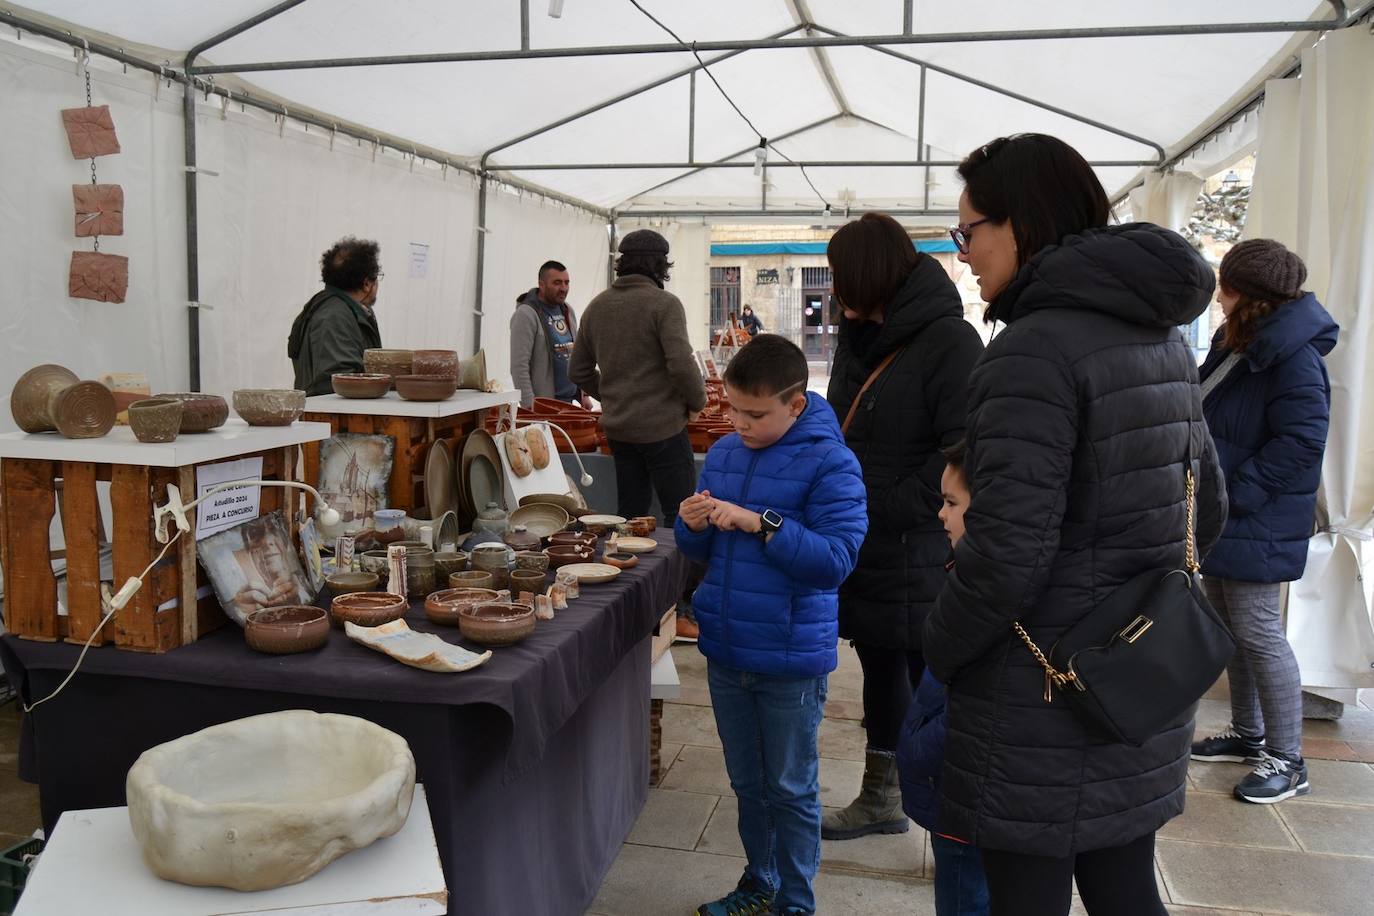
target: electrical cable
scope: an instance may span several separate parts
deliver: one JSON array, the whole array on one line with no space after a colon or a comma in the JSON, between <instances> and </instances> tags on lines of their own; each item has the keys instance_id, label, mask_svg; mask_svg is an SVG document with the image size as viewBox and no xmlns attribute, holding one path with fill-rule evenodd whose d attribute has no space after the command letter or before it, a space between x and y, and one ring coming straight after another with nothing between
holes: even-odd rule
<instances>
[{"instance_id":1,"label":"electrical cable","mask_svg":"<svg viewBox=\"0 0 1374 916\"><path fill-rule=\"evenodd\" d=\"M690 51L699 63L701 69L713 83L724 98L753 132L766 144L767 140L764 135L744 113L724 89L704 61L693 43L686 42L669 27L647 10L636 0L629 0L630 4L669 35L685 49ZM797 166L804 179L821 202L827 212L831 206L812 181L804 166ZM796 163L793 159L770 144L766 145L789 163Z\"/></svg>"}]
</instances>

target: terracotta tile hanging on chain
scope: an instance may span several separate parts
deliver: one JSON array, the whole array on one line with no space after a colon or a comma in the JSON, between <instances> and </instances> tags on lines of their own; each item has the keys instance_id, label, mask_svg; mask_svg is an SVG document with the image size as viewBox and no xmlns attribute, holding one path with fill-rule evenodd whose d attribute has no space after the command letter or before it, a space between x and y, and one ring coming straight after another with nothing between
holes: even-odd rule
<instances>
[{"instance_id":1,"label":"terracotta tile hanging on chain","mask_svg":"<svg viewBox=\"0 0 1374 916\"><path fill-rule=\"evenodd\" d=\"M73 184L72 189L75 211L75 235L79 237L123 235L124 196L122 186L115 184Z\"/></svg>"},{"instance_id":2,"label":"terracotta tile hanging on chain","mask_svg":"<svg viewBox=\"0 0 1374 916\"><path fill-rule=\"evenodd\" d=\"M73 158L78 160L119 153L120 148L109 107L103 105L61 110L62 117Z\"/></svg>"},{"instance_id":3,"label":"terracotta tile hanging on chain","mask_svg":"<svg viewBox=\"0 0 1374 916\"><path fill-rule=\"evenodd\" d=\"M69 276L69 297L100 301L120 303L124 302L128 284L128 257L95 252L72 252Z\"/></svg>"}]
</instances>

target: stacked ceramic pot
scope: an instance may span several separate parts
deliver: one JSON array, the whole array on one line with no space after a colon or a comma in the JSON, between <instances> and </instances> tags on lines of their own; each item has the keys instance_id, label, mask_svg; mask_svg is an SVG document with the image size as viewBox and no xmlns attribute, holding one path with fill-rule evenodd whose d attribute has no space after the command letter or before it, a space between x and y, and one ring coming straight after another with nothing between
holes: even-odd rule
<instances>
[{"instance_id":1,"label":"stacked ceramic pot","mask_svg":"<svg viewBox=\"0 0 1374 916\"><path fill-rule=\"evenodd\" d=\"M107 387L97 381L81 381L74 373L62 366L46 364L28 370L16 383L12 391L11 402L12 415L19 428L27 433L56 431L68 438L97 438L106 435L113 427L117 411L114 396Z\"/></svg>"}]
</instances>

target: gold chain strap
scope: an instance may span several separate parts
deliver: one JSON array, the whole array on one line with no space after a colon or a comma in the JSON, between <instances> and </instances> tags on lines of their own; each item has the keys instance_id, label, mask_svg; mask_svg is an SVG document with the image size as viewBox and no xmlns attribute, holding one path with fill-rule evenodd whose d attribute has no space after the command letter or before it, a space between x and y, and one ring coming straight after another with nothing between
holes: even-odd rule
<instances>
[{"instance_id":1,"label":"gold chain strap","mask_svg":"<svg viewBox=\"0 0 1374 916\"><path fill-rule=\"evenodd\" d=\"M1046 675L1044 697L1046 703L1052 702L1052 689L1055 685L1061 688L1077 681L1077 676L1071 669L1068 673L1056 670L1041 650L1018 621L1013 621L1013 629L1044 670ZM1187 529L1185 533L1185 563L1189 571L1195 575L1201 570L1197 560L1195 538L1195 509L1196 503L1195 482L1191 467L1186 472L1186 495Z\"/></svg>"}]
</instances>

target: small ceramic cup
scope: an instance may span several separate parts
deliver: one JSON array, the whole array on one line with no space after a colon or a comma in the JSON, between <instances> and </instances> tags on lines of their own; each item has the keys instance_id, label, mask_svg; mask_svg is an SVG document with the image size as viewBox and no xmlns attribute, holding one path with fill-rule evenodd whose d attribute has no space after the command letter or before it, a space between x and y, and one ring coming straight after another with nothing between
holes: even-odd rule
<instances>
[{"instance_id":1,"label":"small ceramic cup","mask_svg":"<svg viewBox=\"0 0 1374 916\"><path fill-rule=\"evenodd\" d=\"M536 571L543 573L549 568L549 558L541 551L520 551L515 556L515 562L517 569Z\"/></svg>"},{"instance_id":2,"label":"small ceramic cup","mask_svg":"<svg viewBox=\"0 0 1374 916\"><path fill-rule=\"evenodd\" d=\"M368 550L357 556L358 562L362 571L381 575L388 573L388 559L386 550Z\"/></svg>"},{"instance_id":3,"label":"small ceramic cup","mask_svg":"<svg viewBox=\"0 0 1374 916\"><path fill-rule=\"evenodd\" d=\"M449 587L454 588L476 588L495 589L495 579L491 572L479 570L468 570L451 574L448 579Z\"/></svg>"},{"instance_id":4,"label":"small ceramic cup","mask_svg":"<svg viewBox=\"0 0 1374 916\"><path fill-rule=\"evenodd\" d=\"M174 441L177 437L184 408L183 402L179 400L150 398L133 402L128 409L129 423L138 441L148 443L161 443Z\"/></svg>"},{"instance_id":5,"label":"small ceramic cup","mask_svg":"<svg viewBox=\"0 0 1374 916\"><path fill-rule=\"evenodd\" d=\"M449 576L456 572L462 571L468 568L468 555L460 551L436 551L433 556L436 572L439 577L446 581Z\"/></svg>"},{"instance_id":6,"label":"small ceramic cup","mask_svg":"<svg viewBox=\"0 0 1374 916\"><path fill-rule=\"evenodd\" d=\"M517 569L509 573L510 587L511 591L519 593L525 591L537 593L542 593L544 589L545 573L541 571L528 569Z\"/></svg>"}]
</instances>

